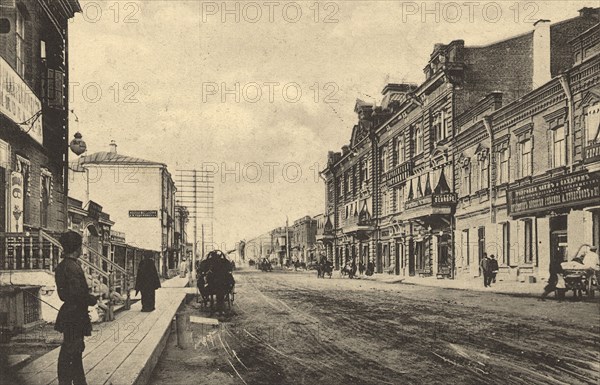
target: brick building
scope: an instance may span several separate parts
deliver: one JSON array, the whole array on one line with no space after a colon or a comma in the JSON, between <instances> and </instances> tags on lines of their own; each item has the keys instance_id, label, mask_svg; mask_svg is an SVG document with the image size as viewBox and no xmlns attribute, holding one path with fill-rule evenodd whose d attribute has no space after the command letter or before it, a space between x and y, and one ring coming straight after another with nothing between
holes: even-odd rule
<instances>
[{"instance_id":1,"label":"brick building","mask_svg":"<svg viewBox=\"0 0 600 385\"><path fill-rule=\"evenodd\" d=\"M482 142L489 127L483 117L505 105L513 105L536 89L544 88L555 77L570 69L576 61L593 54L591 28L598 23L598 9L583 8L577 17L553 24L546 21L537 21L532 32L481 47L467 47L461 39L447 44L436 44L424 70L426 79L422 84L390 84L384 88L381 106L376 106L358 101L355 107L359 122L354 127L349 145L343 147L341 153L329 152L327 168L322 173L326 182L325 220L330 222L332 229L325 229L319 236L336 267L349 259L374 260L377 273L386 271L404 275L428 275L454 277L456 273L478 274L478 258L470 257L468 265L456 267L457 244L482 245L477 250L478 257L484 250L485 235L483 230L458 241L463 234L457 230L457 221L472 224L471 217L489 208L489 186L494 166L490 160L491 146ZM546 105L535 105L540 111ZM477 130L477 135L466 133Z\"/></svg>"},{"instance_id":2,"label":"brick building","mask_svg":"<svg viewBox=\"0 0 600 385\"><path fill-rule=\"evenodd\" d=\"M3 1L0 6L0 209L0 232L17 233L42 229L52 232L64 231L67 226L67 208L68 106L68 20L81 10L77 0L60 0L50 3L31 0Z\"/></svg>"}]
</instances>

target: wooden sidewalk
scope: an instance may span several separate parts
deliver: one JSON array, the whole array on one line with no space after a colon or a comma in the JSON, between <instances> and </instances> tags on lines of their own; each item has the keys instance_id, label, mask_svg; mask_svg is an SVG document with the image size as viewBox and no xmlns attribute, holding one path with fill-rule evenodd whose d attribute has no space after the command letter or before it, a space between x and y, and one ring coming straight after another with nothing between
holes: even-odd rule
<instances>
[{"instance_id":1,"label":"wooden sidewalk","mask_svg":"<svg viewBox=\"0 0 600 385\"><path fill-rule=\"evenodd\" d=\"M143 385L147 382L162 352L171 329L171 323L186 294L183 280L169 281L156 292L156 310L148 313L141 311L141 301L134 304L130 310L120 313L114 321L95 325L91 338L86 336L83 363L89 385ZM57 385L57 362L60 348L57 348L24 366L17 374L22 385Z\"/></svg>"}]
</instances>

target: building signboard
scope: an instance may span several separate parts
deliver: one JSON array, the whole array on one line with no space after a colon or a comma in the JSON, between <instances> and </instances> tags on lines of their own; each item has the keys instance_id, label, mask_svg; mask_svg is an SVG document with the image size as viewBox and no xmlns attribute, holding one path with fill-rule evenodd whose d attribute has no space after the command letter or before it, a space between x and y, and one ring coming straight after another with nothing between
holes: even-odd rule
<instances>
[{"instance_id":1,"label":"building signboard","mask_svg":"<svg viewBox=\"0 0 600 385\"><path fill-rule=\"evenodd\" d=\"M136 218L157 218L158 216L158 211L156 210L130 210L129 213L129 217Z\"/></svg>"},{"instance_id":2,"label":"building signboard","mask_svg":"<svg viewBox=\"0 0 600 385\"><path fill-rule=\"evenodd\" d=\"M600 176L587 173L582 174L565 176L550 181L540 182L512 189L509 186L508 201L508 207L510 216L530 214L544 210L549 210L559 208L566 208L576 206L583 206L590 203L598 202L600 198Z\"/></svg>"},{"instance_id":3,"label":"building signboard","mask_svg":"<svg viewBox=\"0 0 600 385\"><path fill-rule=\"evenodd\" d=\"M4 59L0 58L0 113L4 114L14 122L19 123L25 122L31 119L27 127L23 127L27 134L41 145L43 145L43 136L42 115L35 118L36 114L41 113L42 106L40 101L33 92L22 79Z\"/></svg>"},{"instance_id":4,"label":"building signboard","mask_svg":"<svg viewBox=\"0 0 600 385\"><path fill-rule=\"evenodd\" d=\"M11 232L19 232L23 231L23 225L24 198L23 194L24 190L24 179L23 174L16 172L11 172L10 197L10 201L9 214L11 226L10 225Z\"/></svg>"}]
</instances>

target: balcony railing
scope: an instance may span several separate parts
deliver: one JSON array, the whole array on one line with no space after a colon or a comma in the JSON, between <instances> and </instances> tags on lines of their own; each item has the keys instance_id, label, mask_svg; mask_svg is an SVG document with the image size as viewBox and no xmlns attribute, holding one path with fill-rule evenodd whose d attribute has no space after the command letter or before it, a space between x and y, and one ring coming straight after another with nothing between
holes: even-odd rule
<instances>
[{"instance_id":1,"label":"balcony railing","mask_svg":"<svg viewBox=\"0 0 600 385\"><path fill-rule=\"evenodd\" d=\"M403 182L409 177L412 176L413 168L413 164L412 160L404 162L387 172L384 176L385 183L389 186L393 186Z\"/></svg>"},{"instance_id":2,"label":"balcony railing","mask_svg":"<svg viewBox=\"0 0 600 385\"><path fill-rule=\"evenodd\" d=\"M584 150L584 161L587 165L589 163L600 162L600 141L590 141Z\"/></svg>"},{"instance_id":3,"label":"balcony railing","mask_svg":"<svg viewBox=\"0 0 600 385\"><path fill-rule=\"evenodd\" d=\"M424 206L429 206L436 207L452 205L457 203L458 199L457 194L453 193L445 193L435 194L435 193L430 195L415 199L410 200L405 203L405 209L408 210Z\"/></svg>"}]
</instances>

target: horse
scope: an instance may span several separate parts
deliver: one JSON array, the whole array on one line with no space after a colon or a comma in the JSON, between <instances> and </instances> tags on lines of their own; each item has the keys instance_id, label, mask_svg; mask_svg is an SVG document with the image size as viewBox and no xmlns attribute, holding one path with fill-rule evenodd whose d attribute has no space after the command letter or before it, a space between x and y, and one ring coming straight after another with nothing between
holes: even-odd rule
<instances>
[{"instance_id":1,"label":"horse","mask_svg":"<svg viewBox=\"0 0 600 385\"><path fill-rule=\"evenodd\" d=\"M318 278L325 278L325 274L328 274L331 279L333 270L331 265L328 261L323 263L318 263L317 268Z\"/></svg>"}]
</instances>

